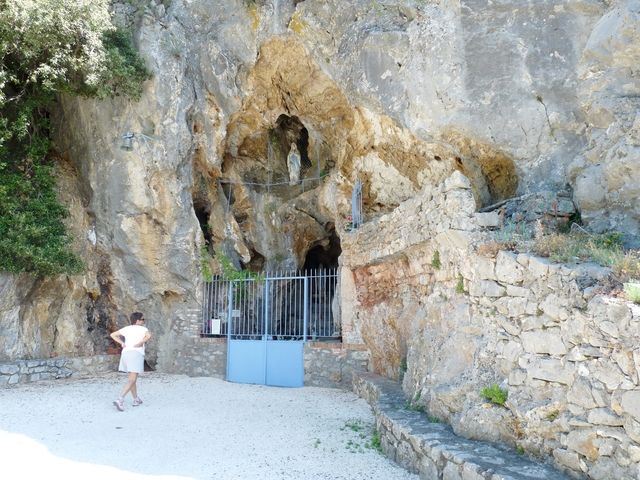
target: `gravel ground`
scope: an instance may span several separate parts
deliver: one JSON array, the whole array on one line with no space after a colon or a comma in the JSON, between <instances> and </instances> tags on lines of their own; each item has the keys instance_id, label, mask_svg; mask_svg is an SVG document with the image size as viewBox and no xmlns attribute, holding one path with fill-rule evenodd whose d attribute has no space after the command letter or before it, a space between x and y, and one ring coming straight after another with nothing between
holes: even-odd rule
<instances>
[{"instance_id":1,"label":"gravel ground","mask_svg":"<svg viewBox=\"0 0 640 480\"><path fill-rule=\"evenodd\" d=\"M408 473L370 447L373 431L373 416L368 405L352 393L339 390L310 387L290 389L228 383L218 379L159 374L145 373L139 380L139 392L145 403L133 409L130 396L125 403L126 412L118 412L111 403L125 380L124 374L111 374L98 378L37 383L0 390L0 455L1 477L9 479L142 479L186 480L190 479L261 480L291 479L356 480L372 479L395 480L417 480L417 476Z\"/></svg>"}]
</instances>

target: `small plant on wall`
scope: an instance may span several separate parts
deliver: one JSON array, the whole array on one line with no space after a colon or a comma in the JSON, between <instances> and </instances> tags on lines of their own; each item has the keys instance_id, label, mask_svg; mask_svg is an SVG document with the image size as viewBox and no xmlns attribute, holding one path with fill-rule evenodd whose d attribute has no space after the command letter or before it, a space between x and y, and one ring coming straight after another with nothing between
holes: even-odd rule
<instances>
[{"instance_id":1,"label":"small plant on wall","mask_svg":"<svg viewBox=\"0 0 640 480\"><path fill-rule=\"evenodd\" d=\"M260 274L247 270L240 270L235 268L230 258L221 252L218 252L215 257L222 269L222 278L227 281L254 280L261 280Z\"/></svg>"},{"instance_id":2,"label":"small plant on wall","mask_svg":"<svg viewBox=\"0 0 640 480\"><path fill-rule=\"evenodd\" d=\"M437 249L433 254L431 265L434 269L439 270L441 267L440 253Z\"/></svg>"},{"instance_id":3,"label":"small plant on wall","mask_svg":"<svg viewBox=\"0 0 640 480\"><path fill-rule=\"evenodd\" d=\"M491 403L502 406L504 406L508 396L507 390L503 389L497 384L494 384L487 387L483 387L480 393L483 398Z\"/></svg>"},{"instance_id":4,"label":"small plant on wall","mask_svg":"<svg viewBox=\"0 0 640 480\"><path fill-rule=\"evenodd\" d=\"M265 278L264 274L262 274L247 270L240 270L236 268L230 258L221 252L218 252L215 257L221 267L222 272L221 276L224 281L233 282L234 298L235 303L241 303L246 300L250 288L255 288L250 280L257 282L263 282Z\"/></svg>"},{"instance_id":5,"label":"small plant on wall","mask_svg":"<svg viewBox=\"0 0 640 480\"><path fill-rule=\"evenodd\" d=\"M407 371L407 358L403 357L401 360L399 368L399 380L402 384L402 382Z\"/></svg>"},{"instance_id":6,"label":"small plant on wall","mask_svg":"<svg viewBox=\"0 0 640 480\"><path fill-rule=\"evenodd\" d=\"M373 431L370 443L370 448L371 448L379 452L382 452L380 433L376 430Z\"/></svg>"}]
</instances>

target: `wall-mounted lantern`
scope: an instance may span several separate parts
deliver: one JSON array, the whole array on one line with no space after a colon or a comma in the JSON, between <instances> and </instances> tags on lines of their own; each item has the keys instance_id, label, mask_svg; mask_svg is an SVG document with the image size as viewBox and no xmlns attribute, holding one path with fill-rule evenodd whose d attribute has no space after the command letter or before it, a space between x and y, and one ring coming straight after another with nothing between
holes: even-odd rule
<instances>
[{"instance_id":1,"label":"wall-mounted lantern","mask_svg":"<svg viewBox=\"0 0 640 480\"><path fill-rule=\"evenodd\" d=\"M120 148L126 151L132 151L133 149L133 140L135 136L136 135L132 132L126 132L121 136L122 141L121 146Z\"/></svg>"},{"instance_id":2,"label":"wall-mounted lantern","mask_svg":"<svg viewBox=\"0 0 640 480\"><path fill-rule=\"evenodd\" d=\"M157 138L152 136L147 135L142 133L138 133L130 131L127 131L121 135L121 140L120 149L127 151L132 151L134 148L134 141L143 142L146 144L149 140L157 140Z\"/></svg>"}]
</instances>

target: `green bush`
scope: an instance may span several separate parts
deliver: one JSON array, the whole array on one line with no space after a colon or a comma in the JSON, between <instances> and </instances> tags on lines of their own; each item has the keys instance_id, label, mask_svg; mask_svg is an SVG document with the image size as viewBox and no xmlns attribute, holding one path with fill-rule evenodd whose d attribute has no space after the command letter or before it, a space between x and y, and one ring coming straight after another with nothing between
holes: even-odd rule
<instances>
[{"instance_id":1,"label":"green bush","mask_svg":"<svg viewBox=\"0 0 640 480\"><path fill-rule=\"evenodd\" d=\"M213 278L213 274L211 270L211 266L210 263L211 257L209 253L208 249L206 245L202 245L200 252L200 257L201 271L203 278L206 282L210 282Z\"/></svg>"},{"instance_id":2,"label":"green bush","mask_svg":"<svg viewBox=\"0 0 640 480\"><path fill-rule=\"evenodd\" d=\"M558 410L554 410L550 412L544 417L547 419L547 420L552 422L556 420L560 414L560 411Z\"/></svg>"},{"instance_id":3,"label":"green bush","mask_svg":"<svg viewBox=\"0 0 640 480\"><path fill-rule=\"evenodd\" d=\"M480 393L483 398L488 401L495 404L499 405L504 406L508 396L508 392L500 387L496 384L490 385L492 386L482 388Z\"/></svg>"},{"instance_id":4,"label":"green bush","mask_svg":"<svg viewBox=\"0 0 640 480\"><path fill-rule=\"evenodd\" d=\"M252 280L262 281L263 276L253 271L236 269L229 257L219 251L215 257L221 266L223 279L227 281Z\"/></svg>"},{"instance_id":5,"label":"green bush","mask_svg":"<svg viewBox=\"0 0 640 480\"><path fill-rule=\"evenodd\" d=\"M230 281L234 283L233 289L234 293L234 301L238 304L242 303L247 297L249 293L250 283L245 280L254 280L258 282L264 282L264 274L260 274L252 271L236 269L229 257L220 252L218 252L215 257L222 269L222 279L226 281Z\"/></svg>"},{"instance_id":6,"label":"green bush","mask_svg":"<svg viewBox=\"0 0 640 480\"><path fill-rule=\"evenodd\" d=\"M41 276L78 273L83 265L70 248L71 241L62 222L69 213L56 196L55 167L50 150L50 133L49 114L59 93L101 97L121 94L136 97L140 96L142 81L150 76L134 49L128 34L115 28L110 19L108 0L81 2L74 0L31 0L18 2L2 2L0 9L0 271L32 273Z\"/></svg>"},{"instance_id":7,"label":"green bush","mask_svg":"<svg viewBox=\"0 0 640 480\"><path fill-rule=\"evenodd\" d=\"M131 33L122 29L105 32L103 39L106 52L106 61L108 74L103 75L103 80L94 94L102 98L107 96L124 95L137 99L141 96L143 82L148 80L151 76L139 54L134 48L131 39Z\"/></svg>"},{"instance_id":8,"label":"green bush","mask_svg":"<svg viewBox=\"0 0 640 480\"><path fill-rule=\"evenodd\" d=\"M78 273L82 268L82 262L68 248L70 241L66 233L62 219L67 216L67 210L57 201L54 186L54 179L51 166L33 165L30 172L26 175L22 172L10 171L6 163L0 163L0 269L13 273L32 272L41 275L54 275L64 273Z\"/></svg>"}]
</instances>

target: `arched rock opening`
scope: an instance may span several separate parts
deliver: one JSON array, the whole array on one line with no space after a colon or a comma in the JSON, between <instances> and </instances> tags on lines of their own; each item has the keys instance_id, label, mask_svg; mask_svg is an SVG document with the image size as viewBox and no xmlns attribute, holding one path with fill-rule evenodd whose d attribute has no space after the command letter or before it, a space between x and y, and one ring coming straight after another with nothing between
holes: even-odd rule
<instances>
[{"instance_id":1,"label":"arched rock opening","mask_svg":"<svg viewBox=\"0 0 640 480\"><path fill-rule=\"evenodd\" d=\"M265 268L272 269L335 265L340 254L338 243L330 240L324 225L331 221L342 231L351 212L351 196L354 182L358 179L363 182L365 216L367 220L390 211L419 192L426 183L438 184L452 172L455 149L441 142L425 142L391 119L351 104L338 85L321 70L301 43L279 37L262 45L256 64L248 74L246 91L251 93L243 100L242 107L228 119L221 176L233 182L233 198L229 202L234 219L224 227L233 235L233 247L247 265L252 262L249 251L256 250L266 257ZM300 181L291 178L287 157L293 142L300 154Z\"/></svg>"},{"instance_id":2,"label":"arched rock opening","mask_svg":"<svg viewBox=\"0 0 640 480\"><path fill-rule=\"evenodd\" d=\"M201 170L199 162L196 161L193 176L193 187L191 191L191 200L193 203L193 211L198 219L198 223L206 244L208 246L212 245L212 233L209 224L209 219L211 216L211 201L209 198L209 186L208 175Z\"/></svg>"},{"instance_id":3,"label":"arched rock opening","mask_svg":"<svg viewBox=\"0 0 640 480\"><path fill-rule=\"evenodd\" d=\"M454 167L465 175L470 180L478 208L484 207L512 197L516 194L519 183L515 163L506 153L488 144L472 138L463 133L451 130L444 135L444 139L458 150L459 156L455 157Z\"/></svg>"},{"instance_id":4,"label":"arched rock opening","mask_svg":"<svg viewBox=\"0 0 640 480\"><path fill-rule=\"evenodd\" d=\"M292 40L276 39L265 43L261 48L258 60L247 79L250 96L244 100L242 108L231 117L227 127L221 183L227 181L232 183L225 193L227 210L232 216L224 216L226 236L233 236L232 246L242 259L242 267L250 269L299 269L305 264L307 251L316 247L318 254L328 249L336 259L323 259L323 265L335 265L340 252L339 242L328 239L329 233L324 226L336 218L331 210L320 206L323 182L318 178L322 172L326 175L345 152L348 144L346 138L353 125L353 109L337 85L318 68L301 44ZM299 154L298 175L292 175L288 157L294 143Z\"/></svg>"},{"instance_id":5,"label":"arched rock opening","mask_svg":"<svg viewBox=\"0 0 640 480\"><path fill-rule=\"evenodd\" d=\"M209 217L210 211L207 205L194 201L194 212L197 218L204 237L207 245L211 244L212 237L211 232L209 225Z\"/></svg>"},{"instance_id":6,"label":"arched rock opening","mask_svg":"<svg viewBox=\"0 0 640 480\"><path fill-rule=\"evenodd\" d=\"M289 116L285 114L281 114L276 121L276 127L270 130L270 134L274 136L279 143L279 150L285 154L282 160L286 160L286 156L292 143L296 143L301 157L301 164L303 172L311 167L312 163L309 157L308 146L309 148L309 132L297 116Z\"/></svg>"},{"instance_id":7,"label":"arched rock opening","mask_svg":"<svg viewBox=\"0 0 640 480\"><path fill-rule=\"evenodd\" d=\"M304 271L314 269L324 269L337 268L339 263L339 257L342 252L340 240L337 234L333 223L329 223L326 228L329 232L329 237L312 246L307 252L302 270Z\"/></svg>"}]
</instances>

